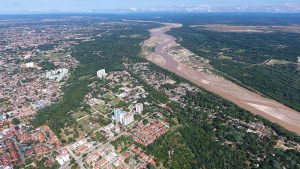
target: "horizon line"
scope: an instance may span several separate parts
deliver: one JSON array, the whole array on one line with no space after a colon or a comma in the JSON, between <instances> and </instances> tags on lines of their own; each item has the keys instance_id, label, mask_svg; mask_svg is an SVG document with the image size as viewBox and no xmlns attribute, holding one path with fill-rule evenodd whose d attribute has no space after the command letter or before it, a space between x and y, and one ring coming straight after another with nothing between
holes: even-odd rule
<instances>
[{"instance_id":1,"label":"horizon line","mask_svg":"<svg viewBox=\"0 0 300 169\"><path fill-rule=\"evenodd\" d=\"M148 14L153 13L157 13L182 14L213 14L224 13L231 14L229 13L250 14L300 14L300 11L211 11L213 12L205 11L130 11L122 10L118 11L104 10L101 10L97 11L48 11L50 12L44 11L36 11L28 12L30 11L18 12L0 12L0 15L42 15L61 14L139 14L143 13Z\"/></svg>"}]
</instances>

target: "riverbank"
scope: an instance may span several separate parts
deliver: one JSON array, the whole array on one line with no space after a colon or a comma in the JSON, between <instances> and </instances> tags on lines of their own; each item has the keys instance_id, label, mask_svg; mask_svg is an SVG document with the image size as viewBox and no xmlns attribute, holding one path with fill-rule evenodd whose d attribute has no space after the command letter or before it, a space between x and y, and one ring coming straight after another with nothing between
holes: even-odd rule
<instances>
[{"instance_id":1,"label":"riverbank","mask_svg":"<svg viewBox=\"0 0 300 169\"><path fill-rule=\"evenodd\" d=\"M166 23L163 27L151 29L149 30L151 34L149 39L144 42L144 46L151 45L155 45L154 52L147 54L146 58L157 65L174 73L188 80L205 89L223 97L226 99L231 101L236 104L242 108L247 110L254 114L259 115L273 122L278 124L287 129L300 135L300 113L274 100L266 98L256 93L242 87L234 83L214 74L203 71L196 70L192 68L185 63L178 60L169 52L171 48L177 45L176 38L167 34L169 30L174 28L178 28L182 26L181 24L174 24Z\"/></svg>"}]
</instances>

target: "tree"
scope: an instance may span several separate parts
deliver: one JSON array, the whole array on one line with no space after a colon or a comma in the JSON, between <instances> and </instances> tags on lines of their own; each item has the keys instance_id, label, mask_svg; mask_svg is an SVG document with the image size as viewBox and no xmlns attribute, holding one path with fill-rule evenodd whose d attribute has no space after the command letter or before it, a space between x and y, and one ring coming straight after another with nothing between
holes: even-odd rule
<instances>
[{"instance_id":1,"label":"tree","mask_svg":"<svg viewBox=\"0 0 300 169\"><path fill-rule=\"evenodd\" d=\"M144 119L143 122L144 126L145 125L149 123L148 119Z\"/></svg>"},{"instance_id":2,"label":"tree","mask_svg":"<svg viewBox=\"0 0 300 169\"><path fill-rule=\"evenodd\" d=\"M13 118L12 120L12 124L16 125L20 124L20 120L16 118Z\"/></svg>"},{"instance_id":3,"label":"tree","mask_svg":"<svg viewBox=\"0 0 300 169\"><path fill-rule=\"evenodd\" d=\"M76 162L74 158L72 158L70 162L70 164L74 164Z\"/></svg>"},{"instance_id":4,"label":"tree","mask_svg":"<svg viewBox=\"0 0 300 169\"><path fill-rule=\"evenodd\" d=\"M29 158L28 157L25 161L25 164L28 165L32 163L32 160Z\"/></svg>"},{"instance_id":5,"label":"tree","mask_svg":"<svg viewBox=\"0 0 300 169\"><path fill-rule=\"evenodd\" d=\"M146 169L155 169L155 168L152 164L148 163L146 167L148 168Z\"/></svg>"},{"instance_id":6,"label":"tree","mask_svg":"<svg viewBox=\"0 0 300 169\"><path fill-rule=\"evenodd\" d=\"M131 158L127 158L123 161L127 164L128 164L130 159Z\"/></svg>"},{"instance_id":7,"label":"tree","mask_svg":"<svg viewBox=\"0 0 300 169\"><path fill-rule=\"evenodd\" d=\"M76 163L73 165L72 165L71 169L77 169L78 168L78 164Z\"/></svg>"}]
</instances>

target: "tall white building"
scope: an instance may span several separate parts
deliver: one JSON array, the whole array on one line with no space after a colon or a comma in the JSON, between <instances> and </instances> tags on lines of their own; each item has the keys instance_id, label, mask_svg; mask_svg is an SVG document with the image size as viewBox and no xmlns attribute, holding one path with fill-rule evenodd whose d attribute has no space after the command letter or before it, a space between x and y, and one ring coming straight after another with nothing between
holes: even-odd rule
<instances>
[{"instance_id":1,"label":"tall white building","mask_svg":"<svg viewBox=\"0 0 300 169\"><path fill-rule=\"evenodd\" d=\"M123 119L125 113L120 109L114 109L114 116L113 116L115 121L118 122L122 123L122 119Z\"/></svg>"},{"instance_id":2,"label":"tall white building","mask_svg":"<svg viewBox=\"0 0 300 169\"><path fill-rule=\"evenodd\" d=\"M117 122L121 123L121 124L126 126L127 125L133 122L134 120L134 115L132 113L128 113L123 111L120 109L115 109L114 112L113 119Z\"/></svg>"},{"instance_id":3,"label":"tall white building","mask_svg":"<svg viewBox=\"0 0 300 169\"><path fill-rule=\"evenodd\" d=\"M97 75L99 78L103 78L108 74L105 73L105 69L101 69L97 71Z\"/></svg>"},{"instance_id":4,"label":"tall white building","mask_svg":"<svg viewBox=\"0 0 300 169\"><path fill-rule=\"evenodd\" d=\"M121 124L126 126L127 125L133 122L134 120L134 115L131 113L126 113L123 118L122 121L122 123Z\"/></svg>"},{"instance_id":5,"label":"tall white building","mask_svg":"<svg viewBox=\"0 0 300 169\"><path fill-rule=\"evenodd\" d=\"M138 103L134 106L136 107L136 111L138 114L142 113L143 109L143 104L142 103Z\"/></svg>"}]
</instances>

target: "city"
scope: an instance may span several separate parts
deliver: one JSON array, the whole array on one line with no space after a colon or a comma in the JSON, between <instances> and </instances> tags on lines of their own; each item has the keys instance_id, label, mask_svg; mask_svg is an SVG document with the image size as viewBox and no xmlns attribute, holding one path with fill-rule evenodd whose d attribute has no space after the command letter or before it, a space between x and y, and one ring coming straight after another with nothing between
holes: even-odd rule
<instances>
[{"instance_id":1,"label":"city","mask_svg":"<svg viewBox=\"0 0 300 169\"><path fill-rule=\"evenodd\" d=\"M156 103L147 100L148 94L142 85L126 71L117 71L105 73L105 69L99 69L93 78L93 82L88 85L92 90L85 95L83 102L84 107L69 113L76 122L76 126L69 126L63 129L59 139L47 125L35 128L31 123L38 111L57 102L63 95L63 88L70 76L70 71L75 70L79 62L71 56L71 51L67 48L78 43L76 40L87 41L91 40L90 36L84 37L76 32L83 31L91 31L96 28L79 28L75 25L65 25L60 28L48 26L37 26L31 27L25 24L25 29L21 28L5 29L1 32L4 38L1 47L1 113L1 128L0 132L1 150L1 167L6 169L21 165L38 167L42 164L48 166L59 166L64 169L75 165L84 168L110 168L114 166L125 168L144 168L149 164L155 166L156 162L153 156L146 154L137 144L146 146L154 141L166 132L170 127L168 120L163 114L165 111L163 107L156 107ZM101 31L105 28L97 28ZM155 115L160 115L157 119Z\"/></svg>"},{"instance_id":2,"label":"city","mask_svg":"<svg viewBox=\"0 0 300 169\"><path fill-rule=\"evenodd\" d=\"M300 53L292 44L298 44L300 23L297 14L288 16L290 20L281 15L276 17L265 14L237 14L169 13L154 12L155 16L151 14L129 13L78 13L18 15L4 15L0 14L0 169L110 169L223 168L300 168L299 110L298 93L292 91L299 91ZM274 47L280 52L270 54L268 49ZM264 86L274 85L271 94ZM281 93L275 92L283 87L287 88ZM252 49L250 57L245 51ZM277 79L279 83L273 83L271 79ZM265 47L261 42L262 38L266 42ZM242 72L236 76L235 70ZM267 82L261 77L270 78ZM263 56L264 60L255 56ZM264 22L269 19L269 24Z\"/></svg>"}]
</instances>

